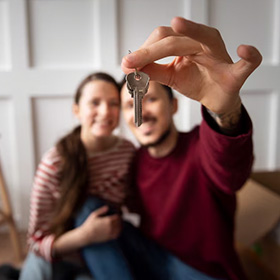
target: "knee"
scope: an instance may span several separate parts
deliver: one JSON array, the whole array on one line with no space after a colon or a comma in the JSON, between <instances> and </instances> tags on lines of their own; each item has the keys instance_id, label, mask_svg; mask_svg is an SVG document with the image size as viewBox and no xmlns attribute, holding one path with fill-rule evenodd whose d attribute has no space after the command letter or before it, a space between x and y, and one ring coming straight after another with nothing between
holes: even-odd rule
<instances>
[{"instance_id":1,"label":"knee","mask_svg":"<svg viewBox=\"0 0 280 280\"><path fill-rule=\"evenodd\" d=\"M91 212L105 205L105 201L97 197L93 196L89 196L85 201L82 206L81 209L81 211L86 211Z\"/></svg>"},{"instance_id":2,"label":"knee","mask_svg":"<svg viewBox=\"0 0 280 280\"><path fill-rule=\"evenodd\" d=\"M74 221L75 228L81 225L92 212L101 207L106 204L105 203L103 200L96 197L90 196L85 201L75 216Z\"/></svg>"}]
</instances>

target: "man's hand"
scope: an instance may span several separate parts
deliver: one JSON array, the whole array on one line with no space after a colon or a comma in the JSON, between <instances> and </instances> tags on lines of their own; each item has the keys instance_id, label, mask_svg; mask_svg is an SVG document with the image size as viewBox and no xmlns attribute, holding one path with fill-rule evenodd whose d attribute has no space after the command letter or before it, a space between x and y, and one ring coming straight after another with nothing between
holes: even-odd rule
<instances>
[{"instance_id":1,"label":"man's hand","mask_svg":"<svg viewBox=\"0 0 280 280\"><path fill-rule=\"evenodd\" d=\"M238 47L237 52L240 58L239 62L233 63L227 51L222 38L218 30L204 25L195 23L179 17L175 17L171 23L171 27L159 27L153 31L144 44L136 51L124 57L122 63L122 68L125 73L133 72L135 67L149 75L151 79L170 86L184 95L190 98L198 101L215 114L219 116L240 112L241 100L240 102L239 92L246 79L258 66L262 60L262 56L254 46L242 45ZM172 62L164 65L155 63L156 60L169 56L176 56Z\"/></svg>"}]
</instances>

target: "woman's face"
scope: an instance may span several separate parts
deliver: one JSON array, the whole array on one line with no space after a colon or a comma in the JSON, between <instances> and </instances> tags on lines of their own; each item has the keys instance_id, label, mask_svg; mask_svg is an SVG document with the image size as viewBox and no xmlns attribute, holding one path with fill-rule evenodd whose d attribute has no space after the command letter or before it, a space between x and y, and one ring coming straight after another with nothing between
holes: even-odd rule
<instances>
[{"instance_id":1,"label":"woman's face","mask_svg":"<svg viewBox=\"0 0 280 280\"><path fill-rule=\"evenodd\" d=\"M80 98L79 103L74 105L74 113L79 120L81 124L82 129L82 133L88 137L92 138L92 136L97 137L103 137L110 136L113 130L118 126L120 109L120 99L118 90L115 85L109 82L101 80L95 80L88 83L83 87Z\"/></svg>"}]
</instances>

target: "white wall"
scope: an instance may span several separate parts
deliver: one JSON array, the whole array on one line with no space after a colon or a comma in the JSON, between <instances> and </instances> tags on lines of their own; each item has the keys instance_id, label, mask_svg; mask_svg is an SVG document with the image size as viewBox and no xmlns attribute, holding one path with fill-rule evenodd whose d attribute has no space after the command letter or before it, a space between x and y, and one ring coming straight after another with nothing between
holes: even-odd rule
<instances>
[{"instance_id":1,"label":"white wall","mask_svg":"<svg viewBox=\"0 0 280 280\"><path fill-rule=\"evenodd\" d=\"M183 16L218 28L221 32L233 59L237 60L236 49L239 44L245 43L257 46L263 54L264 59L262 65L249 79L243 88L241 96L254 122L254 136L256 160L254 170L272 170L280 168L280 148L278 144L280 137L280 129L278 123L280 116L280 81L279 65L280 43L279 35L280 19L280 0L171 0L16 0L0 0L0 157L4 173L9 190L16 219L20 227L25 228L28 220L29 198L34 172L39 160L44 152L61 136L75 124L71 111L72 96L78 83L86 74L98 70L107 71L120 80L123 74L120 67L121 56L138 48L154 28L160 25L168 25L174 16ZM200 121L200 109L198 104L178 95L180 102L179 111L175 118L176 123L181 130L187 130ZM132 139L123 123L117 132Z\"/></svg>"}]
</instances>

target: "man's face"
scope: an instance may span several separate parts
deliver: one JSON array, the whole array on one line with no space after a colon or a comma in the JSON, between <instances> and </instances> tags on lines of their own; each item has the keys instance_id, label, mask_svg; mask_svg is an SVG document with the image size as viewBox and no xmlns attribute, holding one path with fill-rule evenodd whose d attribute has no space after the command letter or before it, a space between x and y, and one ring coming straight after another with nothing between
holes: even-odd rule
<instances>
[{"instance_id":1,"label":"man's face","mask_svg":"<svg viewBox=\"0 0 280 280\"><path fill-rule=\"evenodd\" d=\"M151 80L148 91L144 96L142 104L142 116L143 122L140 127L136 127L134 121L134 117L133 100L127 89L126 84L123 87L121 91L121 102L123 114L126 121L129 127L141 145L146 146L150 146L156 144L170 129L173 123L172 116L176 112L177 108L175 100L171 102L164 88L159 84Z\"/></svg>"}]
</instances>

